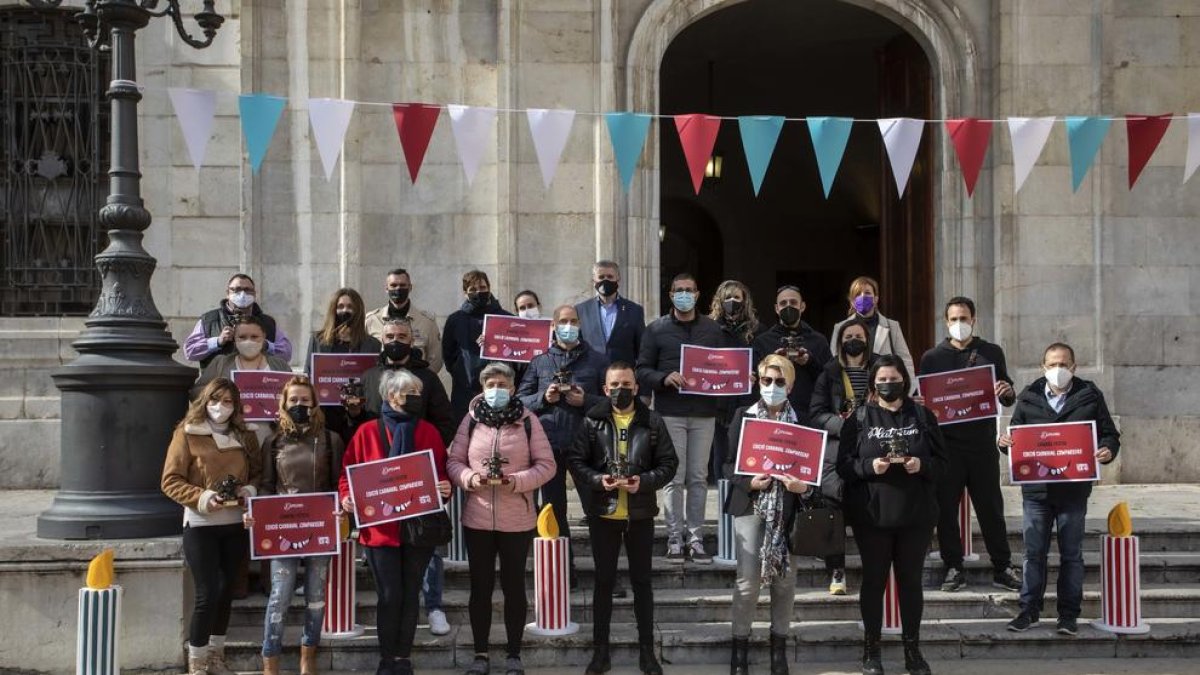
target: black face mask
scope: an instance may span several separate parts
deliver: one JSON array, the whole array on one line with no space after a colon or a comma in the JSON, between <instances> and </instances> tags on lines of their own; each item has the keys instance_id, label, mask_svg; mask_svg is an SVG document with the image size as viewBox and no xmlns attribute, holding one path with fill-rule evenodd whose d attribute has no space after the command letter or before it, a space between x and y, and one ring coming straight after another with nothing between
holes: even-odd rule
<instances>
[{"instance_id":1,"label":"black face mask","mask_svg":"<svg viewBox=\"0 0 1200 675\"><path fill-rule=\"evenodd\" d=\"M354 317L354 312L340 311L335 313L336 326L344 326L349 324Z\"/></svg>"},{"instance_id":2,"label":"black face mask","mask_svg":"<svg viewBox=\"0 0 1200 675\"><path fill-rule=\"evenodd\" d=\"M722 304L722 309L726 317L735 318L741 316L745 306L744 302L730 298L723 301Z\"/></svg>"},{"instance_id":3,"label":"black face mask","mask_svg":"<svg viewBox=\"0 0 1200 675\"><path fill-rule=\"evenodd\" d=\"M295 424L304 425L310 423L310 406L299 404L286 409L287 414Z\"/></svg>"},{"instance_id":4,"label":"black face mask","mask_svg":"<svg viewBox=\"0 0 1200 675\"><path fill-rule=\"evenodd\" d=\"M842 343L842 350L844 354L851 356L858 356L863 354L866 350L866 341L855 338Z\"/></svg>"},{"instance_id":5,"label":"black face mask","mask_svg":"<svg viewBox=\"0 0 1200 675\"><path fill-rule=\"evenodd\" d=\"M490 304L491 298L490 292L484 291L482 292L471 292L467 294L467 301L470 306L476 309L481 309L486 307Z\"/></svg>"},{"instance_id":6,"label":"black face mask","mask_svg":"<svg viewBox=\"0 0 1200 675\"><path fill-rule=\"evenodd\" d=\"M604 279L595 284L595 288L600 295L607 297L614 295L617 292L619 285L617 281Z\"/></svg>"},{"instance_id":7,"label":"black face mask","mask_svg":"<svg viewBox=\"0 0 1200 675\"><path fill-rule=\"evenodd\" d=\"M786 326L794 326L800 321L801 313L797 307L789 305L779 310L779 317L781 322Z\"/></svg>"},{"instance_id":8,"label":"black face mask","mask_svg":"<svg viewBox=\"0 0 1200 675\"><path fill-rule=\"evenodd\" d=\"M634 390L631 388L616 388L609 391L609 397L614 409L621 410L625 410L633 403L634 397Z\"/></svg>"},{"instance_id":9,"label":"black face mask","mask_svg":"<svg viewBox=\"0 0 1200 675\"><path fill-rule=\"evenodd\" d=\"M905 384L902 382L887 382L885 383L876 383L875 387L877 393L882 400L889 403L895 402L903 396L905 389Z\"/></svg>"},{"instance_id":10,"label":"black face mask","mask_svg":"<svg viewBox=\"0 0 1200 675\"><path fill-rule=\"evenodd\" d=\"M403 407L403 411L413 418L422 418L425 411L425 400L419 396L411 395L407 395Z\"/></svg>"},{"instance_id":11,"label":"black face mask","mask_svg":"<svg viewBox=\"0 0 1200 675\"><path fill-rule=\"evenodd\" d=\"M411 353L411 345L397 341L392 341L383 345L382 352L385 358L394 362L400 362L405 360Z\"/></svg>"},{"instance_id":12,"label":"black face mask","mask_svg":"<svg viewBox=\"0 0 1200 675\"><path fill-rule=\"evenodd\" d=\"M411 289L407 288L396 288L394 289L389 289L388 294L390 301L397 304L404 304L408 299Z\"/></svg>"}]
</instances>

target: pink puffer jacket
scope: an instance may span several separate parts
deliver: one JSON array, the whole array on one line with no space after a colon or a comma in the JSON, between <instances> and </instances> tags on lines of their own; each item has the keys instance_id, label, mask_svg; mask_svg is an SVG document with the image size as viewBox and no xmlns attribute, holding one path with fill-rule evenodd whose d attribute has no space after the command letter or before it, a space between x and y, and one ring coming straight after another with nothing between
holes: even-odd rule
<instances>
[{"instance_id":1,"label":"pink puffer jacket","mask_svg":"<svg viewBox=\"0 0 1200 675\"><path fill-rule=\"evenodd\" d=\"M526 410L522 419L498 429L477 422L469 433L473 412L463 419L449 450L447 471L453 484L465 490L472 475L486 476L486 460L491 457L493 445L498 445L499 454L508 460L502 471L514 482L510 485L482 486L467 494L462 519L463 525L471 529L516 532L532 530L535 526L537 514L533 492L553 477L557 469L549 441L537 417ZM526 437L525 419L530 423L530 439ZM468 410L473 411L476 404L473 400Z\"/></svg>"}]
</instances>

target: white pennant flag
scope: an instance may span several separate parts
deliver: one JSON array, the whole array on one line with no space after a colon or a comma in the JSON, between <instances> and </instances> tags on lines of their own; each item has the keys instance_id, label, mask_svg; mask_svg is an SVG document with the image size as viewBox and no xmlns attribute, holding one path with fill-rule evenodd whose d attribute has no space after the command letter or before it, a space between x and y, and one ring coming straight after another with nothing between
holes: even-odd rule
<instances>
[{"instance_id":1,"label":"white pennant flag","mask_svg":"<svg viewBox=\"0 0 1200 675\"><path fill-rule=\"evenodd\" d=\"M899 195L903 196L920 143L925 125L925 121L909 118L888 118L877 121L887 152Z\"/></svg>"},{"instance_id":2,"label":"white pennant flag","mask_svg":"<svg viewBox=\"0 0 1200 675\"><path fill-rule=\"evenodd\" d=\"M327 180L331 178L333 170L336 165L355 105L354 101L338 99L322 98L308 100L310 121Z\"/></svg>"},{"instance_id":3,"label":"white pennant flag","mask_svg":"<svg viewBox=\"0 0 1200 675\"><path fill-rule=\"evenodd\" d=\"M216 102L216 91L181 88L169 88L169 96L182 130L188 151L195 169L199 170L205 158L207 145L212 135L214 125Z\"/></svg>"},{"instance_id":4,"label":"white pennant flag","mask_svg":"<svg viewBox=\"0 0 1200 675\"><path fill-rule=\"evenodd\" d=\"M575 110L527 109L527 118L544 184L547 189L552 181L566 144L575 116Z\"/></svg>"},{"instance_id":5,"label":"white pennant flag","mask_svg":"<svg viewBox=\"0 0 1200 675\"><path fill-rule=\"evenodd\" d=\"M1187 115L1188 131L1188 146L1184 177L1185 184L1190 179L1200 165L1200 113L1190 113Z\"/></svg>"},{"instance_id":6,"label":"white pennant flag","mask_svg":"<svg viewBox=\"0 0 1200 675\"><path fill-rule=\"evenodd\" d=\"M497 112L495 108L453 105L446 105L452 123L452 131L459 157L465 173L468 185L472 184L480 166Z\"/></svg>"},{"instance_id":7,"label":"white pennant flag","mask_svg":"<svg viewBox=\"0 0 1200 675\"><path fill-rule=\"evenodd\" d=\"M1037 117L1033 118L1011 117L1008 120L1012 146L1014 181L1014 194L1020 190L1040 156L1056 121L1056 117Z\"/></svg>"}]
</instances>

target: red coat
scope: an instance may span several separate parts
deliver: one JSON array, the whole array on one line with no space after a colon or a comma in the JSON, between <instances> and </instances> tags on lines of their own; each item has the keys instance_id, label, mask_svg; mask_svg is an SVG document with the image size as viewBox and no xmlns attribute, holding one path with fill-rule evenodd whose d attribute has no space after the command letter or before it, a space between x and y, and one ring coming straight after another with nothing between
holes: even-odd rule
<instances>
[{"instance_id":1,"label":"red coat","mask_svg":"<svg viewBox=\"0 0 1200 675\"><path fill-rule=\"evenodd\" d=\"M382 444L378 428L378 421L373 421L359 425L344 454L342 465L346 467L356 464L387 458L389 449ZM414 431L414 449L432 449L438 481L447 480L446 465L446 451L439 432L432 424L424 420L419 420ZM366 546L378 547L387 546L395 547L402 545L399 522L391 522L360 529L359 543ZM340 499L345 499L349 494L347 475L344 470L339 478L338 489ZM392 436L388 431L389 444Z\"/></svg>"}]
</instances>

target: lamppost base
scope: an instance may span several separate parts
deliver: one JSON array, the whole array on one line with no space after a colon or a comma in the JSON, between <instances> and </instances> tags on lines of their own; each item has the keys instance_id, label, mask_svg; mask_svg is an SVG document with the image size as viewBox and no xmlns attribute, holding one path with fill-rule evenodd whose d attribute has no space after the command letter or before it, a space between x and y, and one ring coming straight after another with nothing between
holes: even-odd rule
<instances>
[{"instance_id":1,"label":"lamppost base","mask_svg":"<svg viewBox=\"0 0 1200 675\"><path fill-rule=\"evenodd\" d=\"M182 519L181 507L159 492L111 492L107 493L60 491L56 495L50 508L37 517L37 536L41 538L67 540L102 539L130 539L177 535L181 533Z\"/></svg>"}]
</instances>

